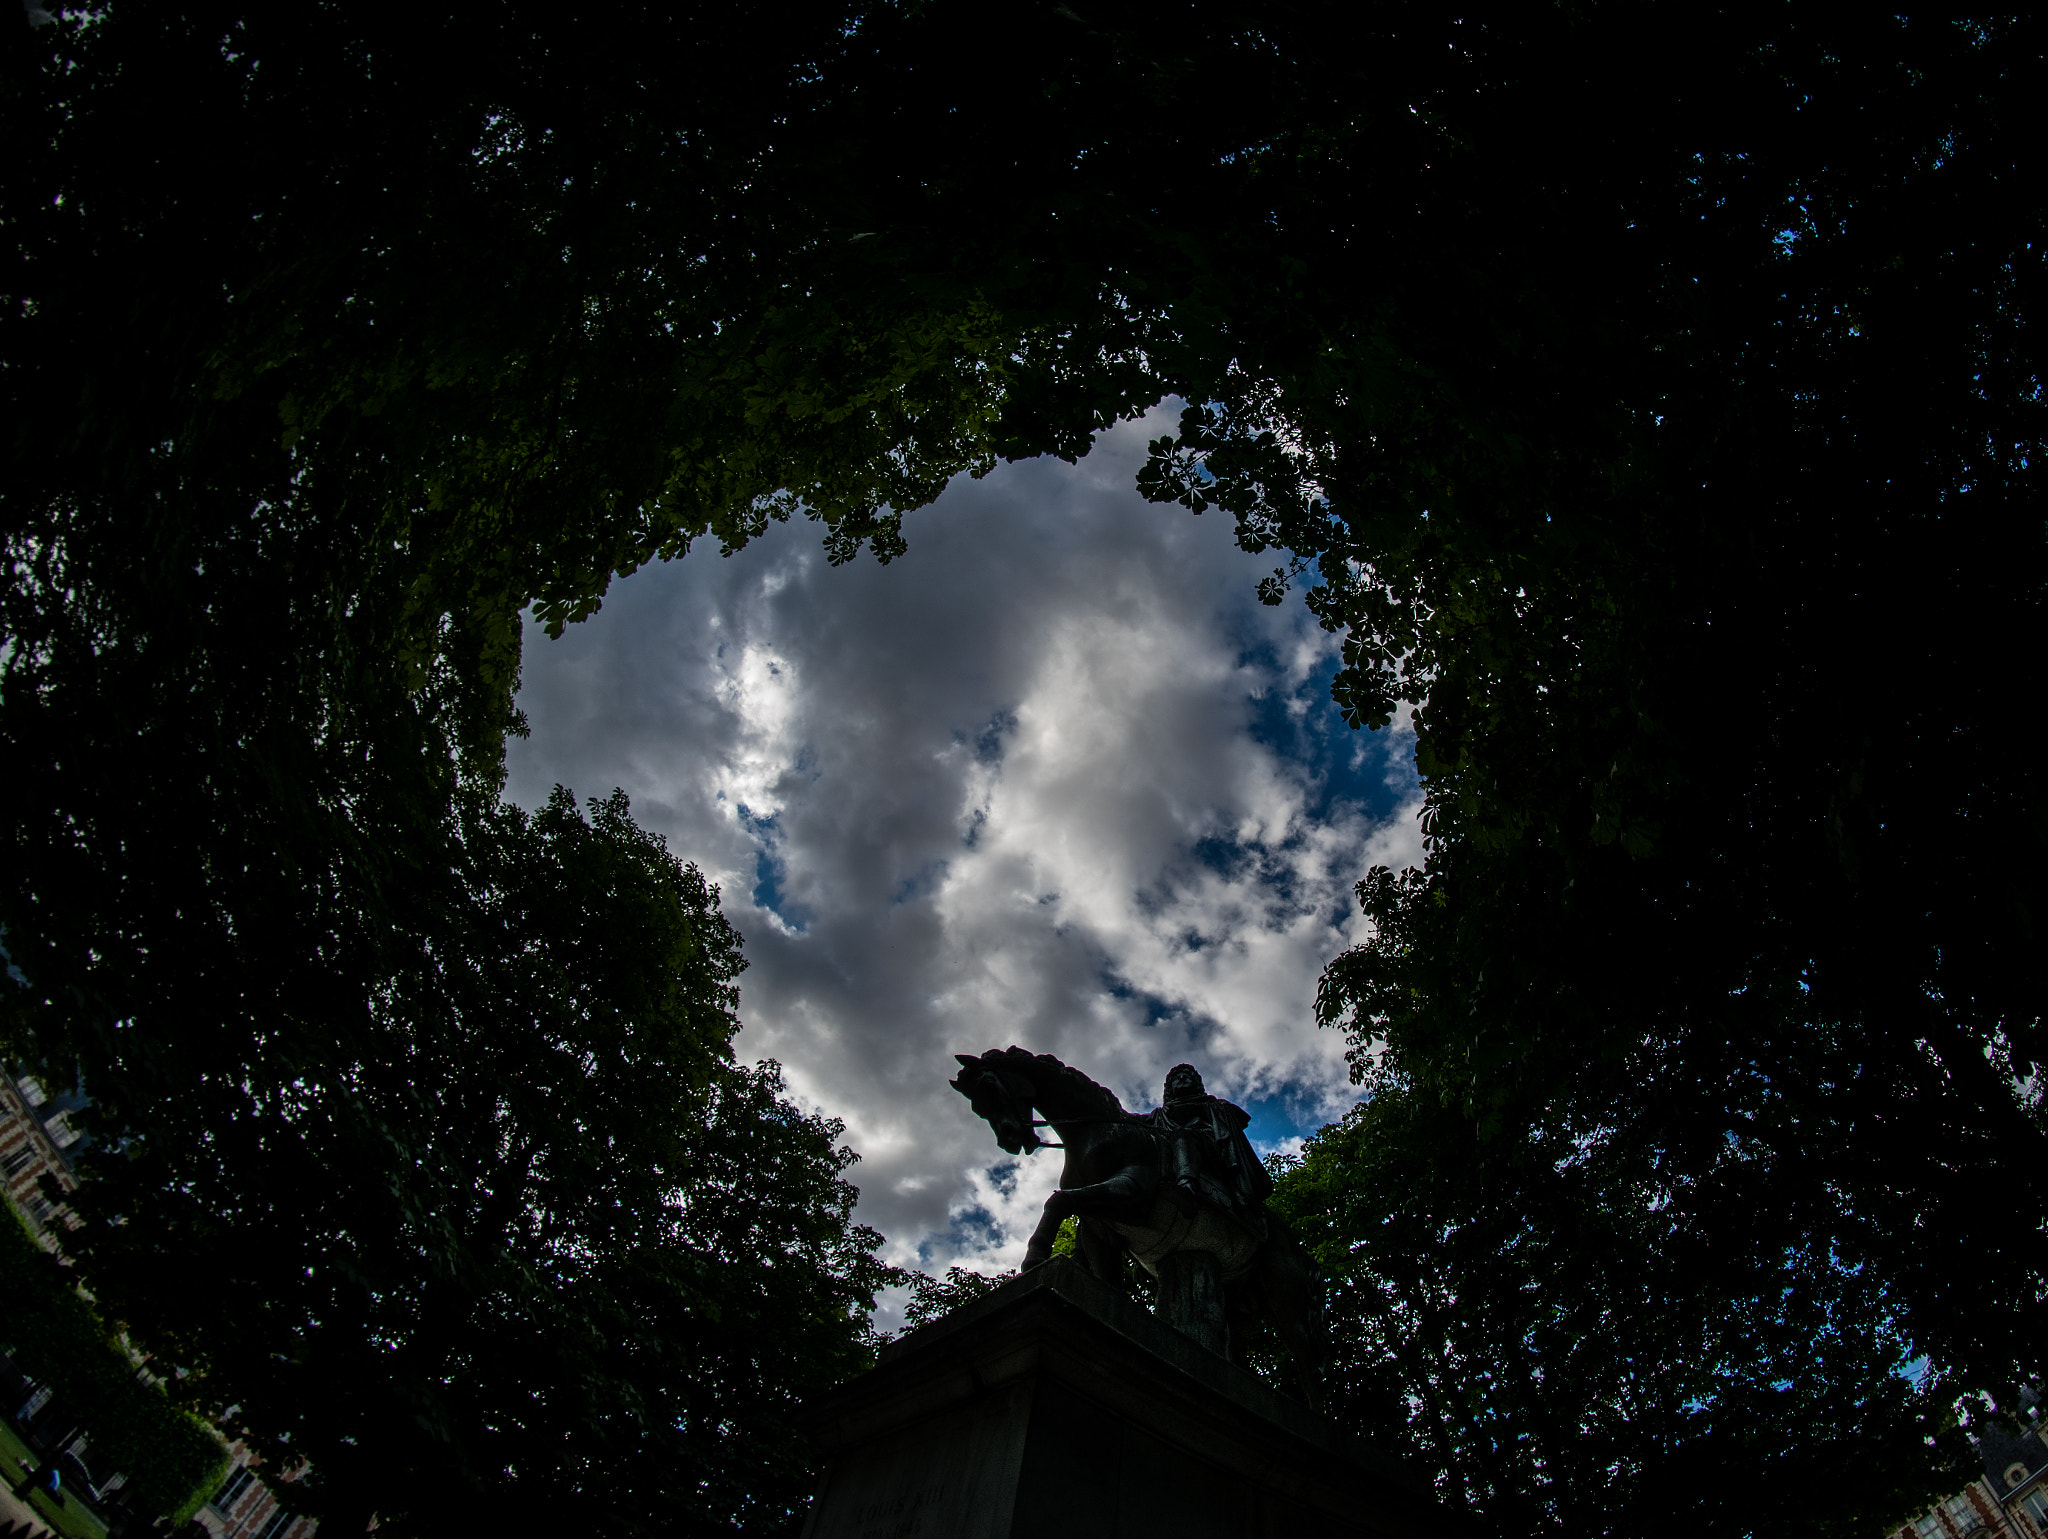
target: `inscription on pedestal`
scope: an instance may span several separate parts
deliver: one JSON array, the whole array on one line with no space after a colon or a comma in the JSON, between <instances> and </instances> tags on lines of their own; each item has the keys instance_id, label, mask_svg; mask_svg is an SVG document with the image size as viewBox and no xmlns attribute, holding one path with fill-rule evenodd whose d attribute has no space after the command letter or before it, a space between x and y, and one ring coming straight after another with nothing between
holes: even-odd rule
<instances>
[{"instance_id":1,"label":"inscription on pedestal","mask_svg":"<svg viewBox=\"0 0 2048 1539\"><path fill-rule=\"evenodd\" d=\"M927 1520L937 1518L945 1502L947 1481L935 1480L892 1500L879 1500L855 1508L852 1514L852 1529L855 1539L912 1539L939 1531Z\"/></svg>"},{"instance_id":2,"label":"inscription on pedestal","mask_svg":"<svg viewBox=\"0 0 2048 1539\"><path fill-rule=\"evenodd\" d=\"M1224 1354L1227 1344L1226 1304L1222 1268L1217 1256L1201 1251L1178 1251L1167 1256L1158 1267L1160 1312L1169 1323L1213 1353Z\"/></svg>"}]
</instances>

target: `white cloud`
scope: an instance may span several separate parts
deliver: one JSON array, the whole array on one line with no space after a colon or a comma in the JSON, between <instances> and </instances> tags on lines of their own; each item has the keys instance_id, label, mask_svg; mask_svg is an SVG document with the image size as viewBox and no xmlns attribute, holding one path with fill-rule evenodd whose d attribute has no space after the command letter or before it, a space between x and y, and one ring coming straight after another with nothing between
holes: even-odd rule
<instances>
[{"instance_id":1,"label":"white cloud","mask_svg":"<svg viewBox=\"0 0 2048 1539\"><path fill-rule=\"evenodd\" d=\"M641 820L723 885L726 911L748 940L742 1054L780 1059L799 1095L847 1120L866 1219L888 1234L895 1260L1011 1266L1057 1173L1054 1154L1010 1163L946 1083L954 1052L1018 1043L1071 1061L1136 1105L1154 1103L1165 1067L1191 1058L1219 1093L1255 1100L1265 1143L1277 1145L1350 1102L1340 1040L1314 1029L1310 1008L1320 967L1363 932L1349 888L1370 864L1421 858L1407 732L1360 736L1337 727L1324 688L1335 646L1296 605L1268 611L1251 594L1265 563L1235 550L1227 522L1145 504L1131 489L1154 420L1113 429L1079 466L1032 462L959 484L908 523L911 552L892 566L826 567L812 527L780 527L730 560L698 554L616 584L602 612L557 643L530 632L522 701L534 733L511 752L511 794L531 804L559 780L585 796L625 787Z\"/></svg>"}]
</instances>

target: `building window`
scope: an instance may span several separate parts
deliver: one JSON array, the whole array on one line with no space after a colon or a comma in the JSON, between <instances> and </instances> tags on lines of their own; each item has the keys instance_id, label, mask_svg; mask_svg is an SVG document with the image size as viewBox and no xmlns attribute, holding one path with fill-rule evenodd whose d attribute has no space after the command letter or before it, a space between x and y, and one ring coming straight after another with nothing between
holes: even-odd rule
<instances>
[{"instance_id":1,"label":"building window","mask_svg":"<svg viewBox=\"0 0 2048 1539\"><path fill-rule=\"evenodd\" d=\"M26 1104L31 1107L39 1107L45 1104L47 1098L40 1084L31 1077L24 1076L17 1080L17 1087Z\"/></svg>"},{"instance_id":2,"label":"building window","mask_svg":"<svg viewBox=\"0 0 2048 1539\"><path fill-rule=\"evenodd\" d=\"M208 1504L225 1517L254 1480L253 1472L247 1465L240 1465L233 1470L221 1489Z\"/></svg>"},{"instance_id":3,"label":"building window","mask_svg":"<svg viewBox=\"0 0 2048 1539\"><path fill-rule=\"evenodd\" d=\"M2048 1533L2048 1493L2041 1490L2034 1490L2022 1498L2021 1505L2032 1519L2037 1527Z\"/></svg>"},{"instance_id":4,"label":"building window","mask_svg":"<svg viewBox=\"0 0 2048 1539\"><path fill-rule=\"evenodd\" d=\"M34 1158L34 1151L25 1141L0 1160L0 1171L6 1178L10 1179L19 1174Z\"/></svg>"},{"instance_id":5,"label":"building window","mask_svg":"<svg viewBox=\"0 0 2048 1539\"><path fill-rule=\"evenodd\" d=\"M284 1508L280 1507L259 1532L255 1539L278 1539L296 1520L296 1514Z\"/></svg>"},{"instance_id":6,"label":"building window","mask_svg":"<svg viewBox=\"0 0 2048 1539\"><path fill-rule=\"evenodd\" d=\"M1946 1532L1937 1512L1929 1511L1915 1520L1915 1527L1919 1539L1946 1539Z\"/></svg>"}]
</instances>

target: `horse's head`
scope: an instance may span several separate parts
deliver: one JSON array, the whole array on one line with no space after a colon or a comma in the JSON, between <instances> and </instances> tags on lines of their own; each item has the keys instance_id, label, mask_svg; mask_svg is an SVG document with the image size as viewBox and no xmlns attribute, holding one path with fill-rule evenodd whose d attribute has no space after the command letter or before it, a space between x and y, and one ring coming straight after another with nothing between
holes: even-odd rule
<instances>
[{"instance_id":1,"label":"horse's head","mask_svg":"<svg viewBox=\"0 0 2048 1539\"><path fill-rule=\"evenodd\" d=\"M1045 1145L1033 1128L1033 1083L1022 1071L1004 1062L1004 1053L993 1049L979 1057L962 1054L955 1055L962 1067L960 1073L948 1083L968 1100L974 1112L990 1124L1000 1148L1011 1155L1028 1154Z\"/></svg>"}]
</instances>

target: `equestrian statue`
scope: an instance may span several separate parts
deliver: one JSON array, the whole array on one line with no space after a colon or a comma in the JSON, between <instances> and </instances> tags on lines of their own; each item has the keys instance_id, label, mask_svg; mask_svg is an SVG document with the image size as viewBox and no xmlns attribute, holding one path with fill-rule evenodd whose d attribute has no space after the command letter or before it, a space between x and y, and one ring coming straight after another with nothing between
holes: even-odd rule
<instances>
[{"instance_id":1,"label":"equestrian statue","mask_svg":"<svg viewBox=\"0 0 2048 1539\"><path fill-rule=\"evenodd\" d=\"M1052 1056L1013 1047L957 1057L962 1070L950 1083L990 1125L1002 1150L1014 1156L1063 1147L1063 1176L1025 1250L1026 1271L1047 1261L1063 1220L1076 1216L1080 1258L1088 1271L1121 1290L1126 1253L1159 1282L1161 1312L1180 1329L1238 1363L1255 1317L1263 1314L1289 1352L1300 1397L1314 1408L1326 1351L1319 1275L1304 1248L1265 1205L1272 1181L1245 1136L1248 1114L1226 1100L1206 1094L1198 1071L1184 1063L1168 1072L1162 1106L1146 1113L1129 1113L1112 1092ZM1040 1126L1058 1134L1057 1144L1039 1138Z\"/></svg>"}]
</instances>

